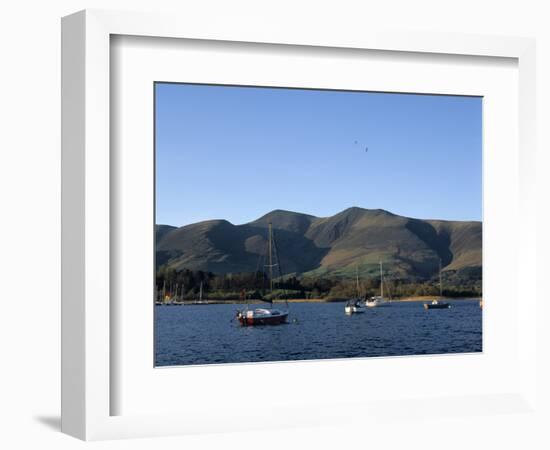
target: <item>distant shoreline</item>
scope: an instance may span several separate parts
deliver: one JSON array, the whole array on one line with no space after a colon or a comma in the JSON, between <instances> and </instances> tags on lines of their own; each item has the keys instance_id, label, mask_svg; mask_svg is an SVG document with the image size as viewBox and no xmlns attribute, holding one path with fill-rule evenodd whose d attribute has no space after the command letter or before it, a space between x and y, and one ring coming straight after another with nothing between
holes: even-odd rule
<instances>
[{"instance_id":1,"label":"distant shoreline","mask_svg":"<svg viewBox=\"0 0 550 450\"><path fill-rule=\"evenodd\" d=\"M414 296L412 297L408 297L392 299L387 299L387 301L392 303L407 302L411 302L430 301L436 298L448 301L481 300L481 297L455 297L423 296ZM341 302L345 302L349 299L290 299L286 302L291 303L322 303ZM285 300L276 299L273 303L284 303Z\"/></svg>"},{"instance_id":2,"label":"distant shoreline","mask_svg":"<svg viewBox=\"0 0 550 450\"><path fill-rule=\"evenodd\" d=\"M477 300L481 300L481 297L450 297L428 296L417 296L413 297L407 297L399 299L394 299L390 302L407 302L428 301L432 300L436 298L448 301L461 301L470 300L468 301Z\"/></svg>"},{"instance_id":3,"label":"distant shoreline","mask_svg":"<svg viewBox=\"0 0 550 450\"><path fill-rule=\"evenodd\" d=\"M192 301L188 301L173 303L156 303L157 305L168 306L203 306L219 304L257 304L266 303L256 299L244 301L242 300L226 300L212 299L210 300L204 300L203 303L196 303ZM389 303L396 303L419 302L431 301L435 298L442 299L448 301L480 301L482 297L449 297L427 296L416 296L412 297L408 297L388 300ZM285 301L284 299L277 299L273 301L274 304L287 303L340 303L348 301L350 299L325 299L320 298L316 299L289 299Z\"/></svg>"}]
</instances>

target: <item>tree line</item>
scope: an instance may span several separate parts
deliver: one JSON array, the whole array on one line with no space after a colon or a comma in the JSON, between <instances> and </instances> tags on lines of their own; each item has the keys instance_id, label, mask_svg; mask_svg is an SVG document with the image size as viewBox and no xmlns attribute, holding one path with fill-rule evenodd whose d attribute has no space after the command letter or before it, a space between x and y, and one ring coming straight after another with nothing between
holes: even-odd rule
<instances>
[{"instance_id":1,"label":"tree line","mask_svg":"<svg viewBox=\"0 0 550 450\"><path fill-rule=\"evenodd\" d=\"M189 269L177 270L163 266L156 273L157 300L189 300L198 298L202 283L203 298L222 300L265 299L320 299L337 301L357 296L370 297L380 294L380 279L376 277L359 280L359 286L355 279L335 277L308 277L284 276L273 280L273 290L272 292L267 274L263 271L220 274L199 270L195 271ZM398 298L418 296L432 296L439 295L438 279L415 281L386 278L384 282L384 296L390 298ZM481 279L467 280L451 275L444 284L443 295L447 297L478 297L482 296Z\"/></svg>"}]
</instances>

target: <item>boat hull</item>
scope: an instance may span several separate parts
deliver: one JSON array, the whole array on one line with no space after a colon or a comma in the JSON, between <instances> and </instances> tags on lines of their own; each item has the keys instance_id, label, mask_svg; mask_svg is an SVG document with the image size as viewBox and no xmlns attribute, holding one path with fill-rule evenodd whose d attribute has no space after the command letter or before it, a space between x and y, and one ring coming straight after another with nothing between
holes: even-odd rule
<instances>
[{"instance_id":1,"label":"boat hull","mask_svg":"<svg viewBox=\"0 0 550 450\"><path fill-rule=\"evenodd\" d=\"M354 314L363 313L364 311L365 310L361 307L351 306L346 306L345 309L345 313L348 314Z\"/></svg>"},{"instance_id":2,"label":"boat hull","mask_svg":"<svg viewBox=\"0 0 550 450\"><path fill-rule=\"evenodd\" d=\"M390 306L390 302L385 299L384 297L380 296L375 296L365 300L365 306L369 308L374 308L385 307Z\"/></svg>"},{"instance_id":3,"label":"boat hull","mask_svg":"<svg viewBox=\"0 0 550 450\"><path fill-rule=\"evenodd\" d=\"M245 314L238 314L237 318L239 322L242 326L247 326L270 325L277 325L286 323L288 318L288 312L276 314L271 315L253 316L248 316Z\"/></svg>"},{"instance_id":4,"label":"boat hull","mask_svg":"<svg viewBox=\"0 0 550 450\"><path fill-rule=\"evenodd\" d=\"M389 307L391 303L387 302L367 302L366 301L365 306L369 308L374 308Z\"/></svg>"},{"instance_id":5,"label":"boat hull","mask_svg":"<svg viewBox=\"0 0 550 450\"><path fill-rule=\"evenodd\" d=\"M424 308L427 309L449 309L451 305L447 303L439 303L437 304L424 304Z\"/></svg>"}]
</instances>

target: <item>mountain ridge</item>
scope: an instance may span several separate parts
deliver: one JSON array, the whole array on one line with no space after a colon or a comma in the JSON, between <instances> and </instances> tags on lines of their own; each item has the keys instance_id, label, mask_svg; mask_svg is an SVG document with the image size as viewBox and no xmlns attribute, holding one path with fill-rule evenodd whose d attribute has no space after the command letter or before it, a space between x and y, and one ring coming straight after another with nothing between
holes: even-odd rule
<instances>
[{"instance_id":1,"label":"mountain ridge","mask_svg":"<svg viewBox=\"0 0 550 450\"><path fill-rule=\"evenodd\" d=\"M357 207L350 207L332 216L320 217L298 212L276 209L248 223L236 225L224 219L209 220L183 226L178 228L165 225L156 225L157 267L164 265L177 270L186 269L210 271L216 273L230 273L256 271L259 266L259 258L265 247L267 226L271 222L275 233L283 274L291 273L300 276L351 276L359 265L367 272L375 272L379 261L383 261L388 271L397 277L411 279L424 279L432 277L437 273L441 259L444 272L455 272L481 273L482 249L482 223L478 221L456 221L432 219L426 220L401 216L382 209L368 209Z\"/></svg>"}]
</instances>

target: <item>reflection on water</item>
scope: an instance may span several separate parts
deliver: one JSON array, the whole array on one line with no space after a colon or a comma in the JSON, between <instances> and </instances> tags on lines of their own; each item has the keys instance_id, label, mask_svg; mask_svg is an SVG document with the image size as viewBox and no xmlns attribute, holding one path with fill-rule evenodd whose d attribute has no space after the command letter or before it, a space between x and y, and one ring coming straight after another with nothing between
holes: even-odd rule
<instances>
[{"instance_id":1,"label":"reflection on water","mask_svg":"<svg viewBox=\"0 0 550 450\"><path fill-rule=\"evenodd\" d=\"M199 364L320 359L352 357L410 355L470 352L480 352L482 348L482 312L477 301L451 301L452 308L445 310L425 310L419 302L394 303L389 307L368 309L364 314L345 316L343 303L291 303L289 321L286 325L273 326L241 327L234 318L236 312L242 305L228 304L201 306L156 306L156 366Z\"/></svg>"}]
</instances>

